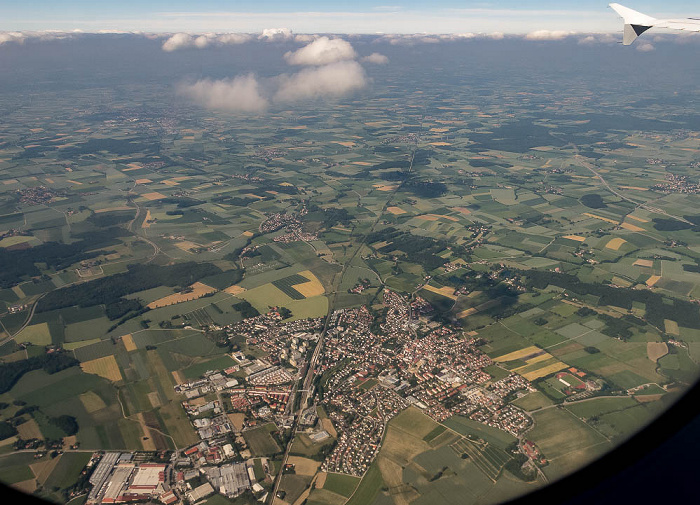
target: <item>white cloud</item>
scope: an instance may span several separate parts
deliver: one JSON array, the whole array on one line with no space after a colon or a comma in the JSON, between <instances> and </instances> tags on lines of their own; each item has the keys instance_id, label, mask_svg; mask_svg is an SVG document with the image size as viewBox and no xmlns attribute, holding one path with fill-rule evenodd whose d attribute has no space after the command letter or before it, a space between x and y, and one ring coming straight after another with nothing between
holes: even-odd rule
<instances>
[{"instance_id":1,"label":"white cloud","mask_svg":"<svg viewBox=\"0 0 700 505\"><path fill-rule=\"evenodd\" d=\"M21 44L25 41L25 35L20 32L0 32L0 45L2 45L9 42L13 42Z\"/></svg>"},{"instance_id":2,"label":"white cloud","mask_svg":"<svg viewBox=\"0 0 700 505\"><path fill-rule=\"evenodd\" d=\"M642 52L650 52L655 50L655 47L650 43L645 43L637 45L636 50Z\"/></svg>"},{"instance_id":3,"label":"white cloud","mask_svg":"<svg viewBox=\"0 0 700 505\"><path fill-rule=\"evenodd\" d=\"M584 36L578 40L578 44L583 45L608 44L615 43L619 42L619 36L611 34L591 34Z\"/></svg>"},{"instance_id":4,"label":"white cloud","mask_svg":"<svg viewBox=\"0 0 700 505\"><path fill-rule=\"evenodd\" d=\"M533 32L528 33L525 38L528 40L561 40L573 34L573 32L563 31L538 30Z\"/></svg>"},{"instance_id":5,"label":"white cloud","mask_svg":"<svg viewBox=\"0 0 700 505\"><path fill-rule=\"evenodd\" d=\"M294 41L300 43L308 43L314 41L317 37L317 36L309 34L298 34L294 36Z\"/></svg>"},{"instance_id":6,"label":"white cloud","mask_svg":"<svg viewBox=\"0 0 700 505\"><path fill-rule=\"evenodd\" d=\"M285 28L265 28L262 32L258 38L261 40L274 41L285 41L290 40L294 37L291 29Z\"/></svg>"},{"instance_id":7,"label":"white cloud","mask_svg":"<svg viewBox=\"0 0 700 505\"><path fill-rule=\"evenodd\" d=\"M192 48L203 49L210 46L219 46L245 43L251 39L250 35L233 33L227 34L215 34L211 33L199 35L192 35L185 33L178 33L173 35L163 43L162 48L165 52L170 52L181 49Z\"/></svg>"},{"instance_id":8,"label":"white cloud","mask_svg":"<svg viewBox=\"0 0 700 505\"><path fill-rule=\"evenodd\" d=\"M323 66L304 69L293 75L284 75L277 78L279 86L273 100L284 102L315 98L341 96L362 88L366 86L367 81L363 67L355 61L341 61Z\"/></svg>"},{"instance_id":9,"label":"white cloud","mask_svg":"<svg viewBox=\"0 0 700 505\"><path fill-rule=\"evenodd\" d=\"M244 76L239 76L232 79L214 80L204 79L192 84L186 84L179 86L178 91L181 95L188 97L196 103L206 108L231 112L260 112L267 108L268 100L261 95L260 86L256 78L252 73Z\"/></svg>"},{"instance_id":10,"label":"white cloud","mask_svg":"<svg viewBox=\"0 0 700 505\"><path fill-rule=\"evenodd\" d=\"M361 59L362 62L377 64L381 65L389 63L388 57L382 54L375 52Z\"/></svg>"},{"instance_id":11,"label":"white cloud","mask_svg":"<svg viewBox=\"0 0 700 505\"><path fill-rule=\"evenodd\" d=\"M325 65L340 61L355 59L357 55L351 44L345 40L337 38L333 39L323 36L294 52L287 52L284 56L285 60L291 65Z\"/></svg>"}]
</instances>

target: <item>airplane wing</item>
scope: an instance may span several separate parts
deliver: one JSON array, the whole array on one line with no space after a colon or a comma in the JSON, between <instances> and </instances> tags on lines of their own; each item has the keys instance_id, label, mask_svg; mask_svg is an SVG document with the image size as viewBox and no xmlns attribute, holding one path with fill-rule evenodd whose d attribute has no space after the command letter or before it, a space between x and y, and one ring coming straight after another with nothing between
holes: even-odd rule
<instances>
[{"instance_id":1,"label":"airplane wing","mask_svg":"<svg viewBox=\"0 0 700 505\"><path fill-rule=\"evenodd\" d=\"M623 44L630 45L641 34L653 27L666 28L691 31L700 32L700 19L691 18L685 19L657 19L616 3L608 5L622 17L624 21Z\"/></svg>"}]
</instances>

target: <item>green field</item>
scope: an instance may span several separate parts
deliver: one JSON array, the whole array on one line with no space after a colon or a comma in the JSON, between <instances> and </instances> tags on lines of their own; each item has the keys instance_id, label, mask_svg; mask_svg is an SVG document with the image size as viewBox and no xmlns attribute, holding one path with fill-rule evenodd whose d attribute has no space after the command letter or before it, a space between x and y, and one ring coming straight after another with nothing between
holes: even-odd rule
<instances>
[{"instance_id":1,"label":"green field","mask_svg":"<svg viewBox=\"0 0 700 505\"><path fill-rule=\"evenodd\" d=\"M280 447L270 434L270 432L276 429L273 423L253 429L244 431L243 436L251 451L254 456L268 456L276 453L280 451Z\"/></svg>"},{"instance_id":2,"label":"green field","mask_svg":"<svg viewBox=\"0 0 700 505\"><path fill-rule=\"evenodd\" d=\"M346 505L364 505L372 503L379 493L383 484L383 479L375 461L369 468L363 477L359 485L352 496L346 503Z\"/></svg>"},{"instance_id":3,"label":"green field","mask_svg":"<svg viewBox=\"0 0 700 505\"><path fill-rule=\"evenodd\" d=\"M354 493L360 481L357 477L341 474L333 473L329 473L326 478L326 481L323 487L323 489L333 492L342 496L349 497Z\"/></svg>"},{"instance_id":4,"label":"green field","mask_svg":"<svg viewBox=\"0 0 700 505\"><path fill-rule=\"evenodd\" d=\"M186 378L191 379L197 378L203 375L206 371L213 370L221 370L232 366L236 364L234 360L228 356L221 356L184 369L183 373Z\"/></svg>"}]
</instances>

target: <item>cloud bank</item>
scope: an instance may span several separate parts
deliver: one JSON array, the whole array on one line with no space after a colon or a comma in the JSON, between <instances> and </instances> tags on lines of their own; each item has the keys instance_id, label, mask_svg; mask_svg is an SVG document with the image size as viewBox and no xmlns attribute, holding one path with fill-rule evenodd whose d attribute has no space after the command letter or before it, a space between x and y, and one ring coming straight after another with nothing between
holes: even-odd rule
<instances>
[{"instance_id":1,"label":"cloud bank","mask_svg":"<svg viewBox=\"0 0 700 505\"><path fill-rule=\"evenodd\" d=\"M175 51L181 49L194 48L201 49L212 46L219 46L241 44L252 40L252 36L245 34L238 34L234 33L224 34L212 34L192 35L185 33L176 33L169 38L162 44L162 49L167 52Z\"/></svg>"}]
</instances>

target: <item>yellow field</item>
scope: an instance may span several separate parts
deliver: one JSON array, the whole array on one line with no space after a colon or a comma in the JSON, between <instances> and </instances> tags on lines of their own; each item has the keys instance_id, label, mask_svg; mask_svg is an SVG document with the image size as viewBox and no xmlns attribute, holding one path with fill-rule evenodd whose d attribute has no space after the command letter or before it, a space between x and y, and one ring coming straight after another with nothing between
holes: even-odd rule
<instances>
[{"instance_id":1,"label":"yellow field","mask_svg":"<svg viewBox=\"0 0 700 505\"><path fill-rule=\"evenodd\" d=\"M629 223L623 222L620 226L624 229L631 231L639 232L641 231L645 231L644 228L634 225Z\"/></svg>"},{"instance_id":2,"label":"yellow field","mask_svg":"<svg viewBox=\"0 0 700 505\"><path fill-rule=\"evenodd\" d=\"M321 463L310 459L302 457L296 456L290 456L287 463L295 465L295 473L299 475L311 476L315 474L319 467Z\"/></svg>"},{"instance_id":3,"label":"yellow field","mask_svg":"<svg viewBox=\"0 0 700 505\"><path fill-rule=\"evenodd\" d=\"M439 133L441 133L449 131L451 129L448 127L444 127L440 128L432 127L434 128L430 128L429 131Z\"/></svg>"},{"instance_id":4,"label":"yellow field","mask_svg":"<svg viewBox=\"0 0 700 505\"><path fill-rule=\"evenodd\" d=\"M471 211L468 209L464 207L453 207L452 209L461 213L465 215L467 215L471 214Z\"/></svg>"},{"instance_id":5,"label":"yellow field","mask_svg":"<svg viewBox=\"0 0 700 505\"><path fill-rule=\"evenodd\" d=\"M181 384L186 382L186 380L183 376L180 371L174 371L173 370L172 375L176 383L177 384Z\"/></svg>"},{"instance_id":6,"label":"yellow field","mask_svg":"<svg viewBox=\"0 0 700 505\"><path fill-rule=\"evenodd\" d=\"M494 361L499 362L503 362L515 360L535 353L541 350L538 346L530 346L523 349L509 353L499 357L493 359Z\"/></svg>"},{"instance_id":7,"label":"yellow field","mask_svg":"<svg viewBox=\"0 0 700 505\"><path fill-rule=\"evenodd\" d=\"M381 191L386 192L395 190L398 186L394 185L393 185L376 184L372 186L379 191Z\"/></svg>"},{"instance_id":8,"label":"yellow field","mask_svg":"<svg viewBox=\"0 0 700 505\"><path fill-rule=\"evenodd\" d=\"M645 219L632 215L628 215L627 217L631 219L635 220L639 222L645 223L650 222L646 219Z\"/></svg>"},{"instance_id":9,"label":"yellow field","mask_svg":"<svg viewBox=\"0 0 700 505\"><path fill-rule=\"evenodd\" d=\"M648 188L632 186L619 186L620 189L627 189L641 191L648 191Z\"/></svg>"},{"instance_id":10,"label":"yellow field","mask_svg":"<svg viewBox=\"0 0 700 505\"><path fill-rule=\"evenodd\" d=\"M584 215L593 218L597 219L613 224L618 224L618 222L611 219L599 216L591 213L586 212L582 214Z\"/></svg>"},{"instance_id":11,"label":"yellow field","mask_svg":"<svg viewBox=\"0 0 700 505\"><path fill-rule=\"evenodd\" d=\"M477 312L478 312L476 308L472 307L472 308L467 309L460 312L455 315L459 319L469 316Z\"/></svg>"},{"instance_id":12,"label":"yellow field","mask_svg":"<svg viewBox=\"0 0 700 505\"><path fill-rule=\"evenodd\" d=\"M194 243L190 241L180 241L175 244L175 246L183 251L188 252L190 249L200 247L202 246L199 244Z\"/></svg>"},{"instance_id":13,"label":"yellow field","mask_svg":"<svg viewBox=\"0 0 700 505\"><path fill-rule=\"evenodd\" d=\"M193 290L186 293L178 293L164 297L148 304L147 307L151 309L159 308L175 304L200 298L206 294L217 291L216 289L199 282L196 282L189 287Z\"/></svg>"},{"instance_id":14,"label":"yellow field","mask_svg":"<svg viewBox=\"0 0 700 505\"><path fill-rule=\"evenodd\" d=\"M431 142L428 144L435 146L449 146L453 145L451 143L443 142Z\"/></svg>"},{"instance_id":15,"label":"yellow field","mask_svg":"<svg viewBox=\"0 0 700 505\"><path fill-rule=\"evenodd\" d=\"M548 360L548 359L552 358L552 354L551 356L550 354L545 352L544 354L537 356L526 361L528 365Z\"/></svg>"},{"instance_id":16,"label":"yellow field","mask_svg":"<svg viewBox=\"0 0 700 505\"><path fill-rule=\"evenodd\" d=\"M142 228L146 229L150 227L152 218L150 209L149 209L142 223Z\"/></svg>"},{"instance_id":17,"label":"yellow field","mask_svg":"<svg viewBox=\"0 0 700 505\"><path fill-rule=\"evenodd\" d=\"M89 414L93 413L106 407L105 402L95 393L91 391L79 395L79 398L84 407Z\"/></svg>"},{"instance_id":18,"label":"yellow field","mask_svg":"<svg viewBox=\"0 0 700 505\"><path fill-rule=\"evenodd\" d=\"M652 275L648 280L647 278L646 285L649 287L651 287L655 285L661 278L661 276L656 275Z\"/></svg>"},{"instance_id":19,"label":"yellow field","mask_svg":"<svg viewBox=\"0 0 700 505\"><path fill-rule=\"evenodd\" d=\"M356 143L352 141L332 141L332 143L338 144L343 146L346 147L351 148L356 146Z\"/></svg>"},{"instance_id":20,"label":"yellow field","mask_svg":"<svg viewBox=\"0 0 700 505\"><path fill-rule=\"evenodd\" d=\"M423 289L440 295L451 299L455 301L458 297L454 295L454 288L447 286L441 288L437 288L428 284L423 287Z\"/></svg>"},{"instance_id":21,"label":"yellow field","mask_svg":"<svg viewBox=\"0 0 700 505\"><path fill-rule=\"evenodd\" d=\"M647 355L650 360L654 362L659 361L657 360L664 356L668 353L668 345L664 342L647 342Z\"/></svg>"},{"instance_id":22,"label":"yellow field","mask_svg":"<svg viewBox=\"0 0 700 505\"><path fill-rule=\"evenodd\" d=\"M138 179L134 182L137 184L145 184L152 183L152 180L145 178L143 179Z\"/></svg>"},{"instance_id":23,"label":"yellow field","mask_svg":"<svg viewBox=\"0 0 700 505\"><path fill-rule=\"evenodd\" d=\"M625 242L627 241L621 238L617 237L612 239L607 243L605 247L609 249L617 251Z\"/></svg>"},{"instance_id":24,"label":"yellow field","mask_svg":"<svg viewBox=\"0 0 700 505\"><path fill-rule=\"evenodd\" d=\"M102 377L114 382L122 380L122 376L115 358L113 355L112 355L92 360L81 363L81 367L84 372L94 374Z\"/></svg>"},{"instance_id":25,"label":"yellow field","mask_svg":"<svg viewBox=\"0 0 700 505\"><path fill-rule=\"evenodd\" d=\"M166 196L161 193L157 192L153 192L149 193L143 194L141 196L146 199L150 201L158 200L166 198Z\"/></svg>"},{"instance_id":26,"label":"yellow field","mask_svg":"<svg viewBox=\"0 0 700 505\"><path fill-rule=\"evenodd\" d=\"M243 236L247 237L251 237L255 234L253 232L249 231L244 231L242 234Z\"/></svg>"},{"instance_id":27,"label":"yellow field","mask_svg":"<svg viewBox=\"0 0 700 505\"><path fill-rule=\"evenodd\" d=\"M373 164L368 162L354 161L356 162L352 162L352 164L360 166L370 166Z\"/></svg>"},{"instance_id":28,"label":"yellow field","mask_svg":"<svg viewBox=\"0 0 700 505\"><path fill-rule=\"evenodd\" d=\"M635 266L647 267L649 268L653 267L653 262L652 260L648 260L638 259L632 264Z\"/></svg>"},{"instance_id":29,"label":"yellow field","mask_svg":"<svg viewBox=\"0 0 700 505\"><path fill-rule=\"evenodd\" d=\"M677 322L672 320L666 319L664 320L665 332L671 335L678 336L679 336L679 327Z\"/></svg>"},{"instance_id":30,"label":"yellow field","mask_svg":"<svg viewBox=\"0 0 700 505\"><path fill-rule=\"evenodd\" d=\"M298 273L302 276L310 280L309 282L293 285L294 289L307 298L310 298L315 296L322 295L325 291L323 286L313 273L308 270Z\"/></svg>"},{"instance_id":31,"label":"yellow field","mask_svg":"<svg viewBox=\"0 0 700 505\"><path fill-rule=\"evenodd\" d=\"M558 362L543 368L530 372L523 374L523 377L528 380L531 381L541 377L544 377L558 371L570 366L562 362Z\"/></svg>"},{"instance_id":32,"label":"yellow field","mask_svg":"<svg viewBox=\"0 0 700 505\"><path fill-rule=\"evenodd\" d=\"M131 334L127 334L127 335L122 336L122 341L124 345L126 350L129 352L137 350L137 347L134 342Z\"/></svg>"},{"instance_id":33,"label":"yellow field","mask_svg":"<svg viewBox=\"0 0 700 505\"><path fill-rule=\"evenodd\" d=\"M404 214L407 212L406 211L398 207L393 206L387 208L387 211L394 215L399 215Z\"/></svg>"},{"instance_id":34,"label":"yellow field","mask_svg":"<svg viewBox=\"0 0 700 505\"><path fill-rule=\"evenodd\" d=\"M233 285L223 290L225 291L224 292L231 294L235 296L246 291L246 289L240 286L236 285Z\"/></svg>"},{"instance_id":35,"label":"yellow field","mask_svg":"<svg viewBox=\"0 0 700 505\"><path fill-rule=\"evenodd\" d=\"M434 214L424 214L426 215L421 215L416 217L417 219L429 221L436 221L441 217Z\"/></svg>"},{"instance_id":36,"label":"yellow field","mask_svg":"<svg viewBox=\"0 0 700 505\"><path fill-rule=\"evenodd\" d=\"M563 236L563 238L571 240L580 242L584 242L585 241L585 237L574 235L565 235L567 236Z\"/></svg>"}]
</instances>

